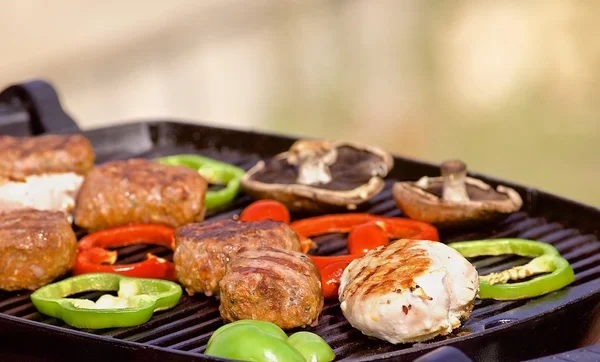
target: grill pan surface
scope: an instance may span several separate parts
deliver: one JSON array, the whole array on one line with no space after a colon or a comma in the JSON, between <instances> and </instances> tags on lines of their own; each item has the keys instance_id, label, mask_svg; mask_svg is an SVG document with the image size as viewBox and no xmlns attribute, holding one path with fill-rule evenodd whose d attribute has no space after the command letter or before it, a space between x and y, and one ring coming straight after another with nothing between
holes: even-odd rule
<instances>
[{"instance_id":1,"label":"grill pan surface","mask_svg":"<svg viewBox=\"0 0 600 362\"><path fill-rule=\"evenodd\" d=\"M338 361L411 361L443 345L452 345L477 361L506 361L536 358L577 348L590 327L600 298L600 232L596 222L600 217L600 210L533 189L472 173L493 185L502 183L514 188L520 193L524 201L523 209L496 226L461 234L441 234L443 242L486 238L513 237L535 239L553 244L571 262L576 274L576 281L569 287L542 297L528 300L500 302L477 300L472 316L450 336L437 338L428 342L396 346L365 337L345 320L337 302L327 301L317 326L308 329L320 335L334 348ZM222 324L216 299L197 295L192 298L184 295L176 308L155 314L150 321L137 327L101 330L76 330L60 321L38 313L31 303L28 292L0 292L0 360L128 360L213 361L221 360L202 355L209 337ZM93 144L99 162L136 157L149 158L181 153L197 153L235 164L247 170L259 160L287 150L295 139L291 137L165 121L134 123L84 132ZM424 175L437 176L439 166L396 156L394 168L388 176L385 189L371 201L357 210L387 216L402 216L391 196L391 185L398 180L414 180ZM159 247L140 245L121 248L118 262L125 263L143 260L148 252L170 259L172 253ZM524 258L506 256L477 259L473 261L480 273L502 270L525 262ZM207 214L207 219L232 218L253 200L242 193L230 207ZM317 239L322 246L317 253L331 255L347 253L344 238Z\"/></svg>"}]
</instances>

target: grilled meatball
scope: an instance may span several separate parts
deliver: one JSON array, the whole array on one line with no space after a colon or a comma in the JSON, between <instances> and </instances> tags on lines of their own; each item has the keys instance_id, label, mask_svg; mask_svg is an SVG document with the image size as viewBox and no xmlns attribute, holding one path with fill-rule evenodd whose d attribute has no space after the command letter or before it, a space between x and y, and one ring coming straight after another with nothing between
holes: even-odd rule
<instances>
[{"instance_id":1,"label":"grilled meatball","mask_svg":"<svg viewBox=\"0 0 600 362\"><path fill-rule=\"evenodd\" d=\"M21 138L6 136L0 136L0 189L0 210L6 210L22 208L33 208L43 210L59 210L66 213L70 222L72 218L72 210L75 204L75 198L86 174L93 168L95 155L89 141L83 135L48 135L50 136L26 137Z\"/></svg>"},{"instance_id":2,"label":"grilled meatball","mask_svg":"<svg viewBox=\"0 0 600 362\"><path fill-rule=\"evenodd\" d=\"M321 286L321 277L319 271L312 261L301 252L265 247L259 248L244 248L228 263L226 273L219 283L221 304L219 309L221 315L225 322L231 322L243 319L263 320L273 323L284 329L290 329L298 327L305 327L316 321L318 316L322 309L324 302Z\"/></svg>"},{"instance_id":3,"label":"grilled meatball","mask_svg":"<svg viewBox=\"0 0 600 362\"><path fill-rule=\"evenodd\" d=\"M144 159L131 159L126 161L114 161L105 163L93 169L86 178L78 195L74 214L77 225L91 232L103 229L137 223L149 223L160 224L171 227L178 227L204 218L204 199L208 186L207 181L194 170L184 166L164 165Z\"/></svg>"},{"instance_id":4,"label":"grilled meatball","mask_svg":"<svg viewBox=\"0 0 600 362\"><path fill-rule=\"evenodd\" d=\"M49 283L66 272L74 266L77 249L77 239L63 212L53 211L43 211L31 209L20 209L0 213L0 276L0 289L9 290L18 290L25 289L34 290Z\"/></svg>"},{"instance_id":5,"label":"grilled meatball","mask_svg":"<svg viewBox=\"0 0 600 362\"><path fill-rule=\"evenodd\" d=\"M460 326L460 319L469 317L478 289L478 275L474 267L457 251L439 242L403 239L372 250L363 257L352 262L342 274L339 296L343 313L352 326L360 330L363 334L382 339L394 344L428 340L438 335L445 335Z\"/></svg>"},{"instance_id":6,"label":"grilled meatball","mask_svg":"<svg viewBox=\"0 0 600 362\"><path fill-rule=\"evenodd\" d=\"M301 245L297 234L285 223L269 220L246 222L241 222L230 220L220 220L186 225L176 230L175 235L176 247L174 253L174 261L178 280L186 289L189 295L196 293L204 293L208 296L219 293L219 283L225 272L227 263L243 247L253 247L268 246L297 251L301 251Z\"/></svg>"}]
</instances>

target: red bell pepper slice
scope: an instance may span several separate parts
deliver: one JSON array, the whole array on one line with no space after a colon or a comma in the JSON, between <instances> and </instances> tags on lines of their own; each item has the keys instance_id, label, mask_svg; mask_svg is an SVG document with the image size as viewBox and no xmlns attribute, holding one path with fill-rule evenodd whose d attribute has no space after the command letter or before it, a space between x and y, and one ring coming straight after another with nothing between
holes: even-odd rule
<instances>
[{"instance_id":1,"label":"red bell pepper slice","mask_svg":"<svg viewBox=\"0 0 600 362\"><path fill-rule=\"evenodd\" d=\"M367 254L370 250L380 246L387 245L389 244L389 238L387 234L387 228L385 223L381 221L372 221L357 226L352 230L348 236L348 248L349 254L363 256Z\"/></svg>"},{"instance_id":2,"label":"red bell pepper slice","mask_svg":"<svg viewBox=\"0 0 600 362\"><path fill-rule=\"evenodd\" d=\"M133 277L160 279L176 281L175 268L173 263L148 253L147 259L141 262L129 264L115 265L119 252L106 249L142 243L160 245L174 250L174 229L165 226L152 224L138 224L108 229L89 234L80 240L75 265L72 271L73 275L102 272L118 274Z\"/></svg>"},{"instance_id":3,"label":"red bell pepper slice","mask_svg":"<svg viewBox=\"0 0 600 362\"><path fill-rule=\"evenodd\" d=\"M269 219L271 220L283 222L289 225L290 221L290 213L285 205L275 200L265 200L255 201L244 209L240 216L239 221L257 221Z\"/></svg>"},{"instance_id":4,"label":"red bell pepper slice","mask_svg":"<svg viewBox=\"0 0 600 362\"><path fill-rule=\"evenodd\" d=\"M404 218L386 217L362 213L353 214L335 214L320 216L299 220L290 224L291 228L295 230L303 240L317 235L336 232L341 233L350 233L348 240L348 248L352 253L347 255L333 256L322 256L308 255L321 272L324 298L333 298L337 297L340 275L350 262L365 255L368 250L381 245L387 245L390 239L410 239L439 241L439 235L437 229L432 225L418 221Z\"/></svg>"}]
</instances>

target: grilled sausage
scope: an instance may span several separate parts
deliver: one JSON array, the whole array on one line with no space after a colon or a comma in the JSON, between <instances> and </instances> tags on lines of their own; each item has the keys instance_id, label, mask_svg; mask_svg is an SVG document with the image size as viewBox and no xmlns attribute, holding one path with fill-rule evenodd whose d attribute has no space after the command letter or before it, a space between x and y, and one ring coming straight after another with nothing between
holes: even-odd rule
<instances>
[{"instance_id":1,"label":"grilled sausage","mask_svg":"<svg viewBox=\"0 0 600 362\"><path fill-rule=\"evenodd\" d=\"M93 169L86 178L78 195L74 215L76 224L90 232L135 223L149 223L160 224L171 227L178 227L196 221L202 220L204 216L204 200L208 185L207 181L194 170L184 166L164 165L144 159L132 159L125 161L114 161L105 163Z\"/></svg>"},{"instance_id":2,"label":"grilled sausage","mask_svg":"<svg viewBox=\"0 0 600 362\"><path fill-rule=\"evenodd\" d=\"M25 289L34 290L52 281L67 272L74 265L77 249L77 238L63 213L55 211L43 211L31 209L20 209L0 213L0 276L0 289L9 290L18 290Z\"/></svg>"},{"instance_id":3,"label":"grilled sausage","mask_svg":"<svg viewBox=\"0 0 600 362\"><path fill-rule=\"evenodd\" d=\"M75 202L75 198L86 174L93 168L95 155L89 141L83 135L49 135L34 137L19 137L0 136L0 193L0 210L5 210L23 208L33 208L43 210L59 210L65 212L70 222L72 218L72 212Z\"/></svg>"},{"instance_id":4,"label":"grilled sausage","mask_svg":"<svg viewBox=\"0 0 600 362\"><path fill-rule=\"evenodd\" d=\"M323 307L324 301L321 286L321 277L319 271L312 261L301 252L265 247L259 248L243 248L227 266L227 270L223 278L219 283L221 304L219 309L221 315L225 322L231 322L243 319L250 319L267 321L275 324L284 329L290 329L298 327L305 327L315 322Z\"/></svg>"},{"instance_id":5,"label":"grilled sausage","mask_svg":"<svg viewBox=\"0 0 600 362\"><path fill-rule=\"evenodd\" d=\"M287 224L270 220L246 222L241 222L230 220L219 220L186 225L176 230L175 235L176 246L173 259L176 267L176 272L178 280L186 289L189 295L196 293L204 293L209 296L219 292L218 284L225 272L227 263L233 258L242 247L253 247L268 246L297 251L301 251L301 245L297 235Z\"/></svg>"},{"instance_id":6,"label":"grilled sausage","mask_svg":"<svg viewBox=\"0 0 600 362\"><path fill-rule=\"evenodd\" d=\"M351 325L366 335L382 339L394 344L428 340L438 335L445 335L460 326L460 319L469 317L478 289L478 275L474 267L457 251L439 242L403 239L372 250L363 257L352 262L343 272L339 292L342 312Z\"/></svg>"}]
</instances>

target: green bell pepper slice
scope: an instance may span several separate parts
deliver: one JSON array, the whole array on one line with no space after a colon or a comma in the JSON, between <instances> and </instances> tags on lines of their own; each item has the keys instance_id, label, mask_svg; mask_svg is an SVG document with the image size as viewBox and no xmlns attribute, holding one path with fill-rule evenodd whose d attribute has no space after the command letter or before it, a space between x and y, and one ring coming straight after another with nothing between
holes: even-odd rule
<instances>
[{"instance_id":1,"label":"green bell pepper slice","mask_svg":"<svg viewBox=\"0 0 600 362\"><path fill-rule=\"evenodd\" d=\"M211 184L216 184L227 185L223 189L215 191L209 191L206 193L205 206L207 210L212 210L223 206L233 201L239 192L241 179L245 172L244 170L234 165L203 156L190 154L182 154L163 157L154 160L162 164L187 166L196 170Z\"/></svg>"},{"instance_id":2,"label":"green bell pepper slice","mask_svg":"<svg viewBox=\"0 0 600 362\"><path fill-rule=\"evenodd\" d=\"M331 361L335 359L335 353L327 343L319 336L313 333L303 331L292 334L288 339L288 343L297 350L305 357L306 361L314 362L327 361Z\"/></svg>"},{"instance_id":3,"label":"green bell pepper slice","mask_svg":"<svg viewBox=\"0 0 600 362\"><path fill-rule=\"evenodd\" d=\"M269 322L256 320L241 320L224 325L215 331L208 341L205 354L218 357L247 361L263 362L280 362L284 361L295 362L329 362L335 359L335 354L329 345L318 335L308 332L297 332L288 338L287 334L275 324Z\"/></svg>"},{"instance_id":4,"label":"green bell pepper slice","mask_svg":"<svg viewBox=\"0 0 600 362\"><path fill-rule=\"evenodd\" d=\"M30 297L33 304L40 313L63 320L67 324L76 328L98 329L120 327L127 327L139 325L148 321L156 311L164 310L174 307L179 301L182 294L182 288L176 283L165 280L128 277L110 273L91 273L68 278L58 282L47 285L33 292ZM87 291L118 291L118 297L108 294L104 294L95 302L88 299L74 298L67 298L67 296Z\"/></svg>"},{"instance_id":5,"label":"green bell pepper slice","mask_svg":"<svg viewBox=\"0 0 600 362\"><path fill-rule=\"evenodd\" d=\"M534 258L526 264L498 272L479 277L479 291L478 295L479 299L516 300L540 296L560 289L572 283L575 279L574 271L568 261L560 255L559 251L551 244L523 239L508 239L467 241L450 243L448 245L456 250L465 257L488 256L496 256L510 254ZM511 281L515 281L539 274L544 274L523 282L507 283Z\"/></svg>"}]
</instances>

